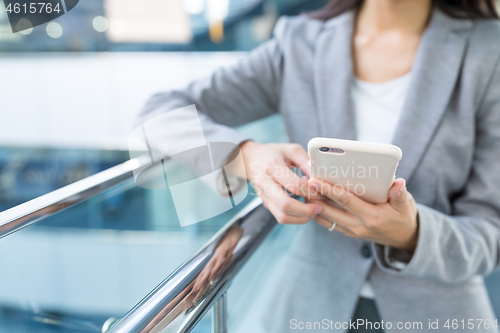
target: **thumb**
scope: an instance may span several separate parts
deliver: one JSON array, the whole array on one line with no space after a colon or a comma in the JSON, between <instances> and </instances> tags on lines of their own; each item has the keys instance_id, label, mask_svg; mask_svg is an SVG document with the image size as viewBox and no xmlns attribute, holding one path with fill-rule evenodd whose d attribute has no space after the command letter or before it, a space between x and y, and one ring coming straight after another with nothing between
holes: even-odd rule
<instances>
[{"instance_id":1,"label":"thumb","mask_svg":"<svg viewBox=\"0 0 500 333\"><path fill-rule=\"evenodd\" d=\"M406 186L406 182L403 178L399 178L394 181L392 186L389 191L389 204L395 208L403 208L406 202L406 199L408 194Z\"/></svg>"}]
</instances>

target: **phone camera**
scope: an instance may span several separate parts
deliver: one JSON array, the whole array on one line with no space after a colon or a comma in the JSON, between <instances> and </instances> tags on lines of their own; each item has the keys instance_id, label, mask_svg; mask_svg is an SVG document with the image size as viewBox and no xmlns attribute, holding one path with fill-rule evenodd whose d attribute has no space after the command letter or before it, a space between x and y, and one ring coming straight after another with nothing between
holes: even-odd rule
<instances>
[{"instance_id":1,"label":"phone camera","mask_svg":"<svg viewBox=\"0 0 500 333\"><path fill-rule=\"evenodd\" d=\"M321 147L319 150L323 152L328 152L329 150L329 148L325 147Z\"/></svg>"}]
</instances>

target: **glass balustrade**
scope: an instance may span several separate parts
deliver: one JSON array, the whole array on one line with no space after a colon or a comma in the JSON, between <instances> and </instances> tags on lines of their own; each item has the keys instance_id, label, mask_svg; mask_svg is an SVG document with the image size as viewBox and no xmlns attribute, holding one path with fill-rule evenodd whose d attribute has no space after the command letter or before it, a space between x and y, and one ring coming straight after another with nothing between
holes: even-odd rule
<instances>
[{"instance_id":1,"label":"glass balustrade","mask_svg":"<svg viewBox=\"0 0 500 333\"><path fill-rule=\"evenodd\" d=\"M27 227L0 240L0 332L100 332L108 318L120 318L212 237L242 207L256 195L252 190L245 200L235 208L210 219L184 227L180 226L170 190L153 190L140 188L131 178L116 186ZM0 203L2 211L128 160L128 151L97 151L81 150L1 148L0 153ZM251 313L247 311L258 293L251 291L266 282L268 274L253 274L257 272L272 272L290 239L292 228L276 229L262 245L233 285L229 293L230 321L233 327L243 327L239 323ZM239 129L260 141L287 141L280 117L272 117ZM210 332L211 315L208 314L197 325L194 332ZM164 166L180 173L187 172L173 160ZM198 205L213 205L209 194ZM256 128L267 129L255 138ZM208 191L200 187L199 191Z\"/></svg>"},{"instance_id":2,"label":"glass balustrade","mask_svg":"<svg viewBox=\"0 0 500 333\"><path fill-rule=\"evenodd\" d=\"M0 240L0 332L99 332L104 322L110 317L121 317L213 236L230 218L239 207L234 210L203 222L181 228L167 191L141 189L130 179L112 189L27 227ZM199 327L210 325L202 322Z\"/></svg>"}]
</instances>

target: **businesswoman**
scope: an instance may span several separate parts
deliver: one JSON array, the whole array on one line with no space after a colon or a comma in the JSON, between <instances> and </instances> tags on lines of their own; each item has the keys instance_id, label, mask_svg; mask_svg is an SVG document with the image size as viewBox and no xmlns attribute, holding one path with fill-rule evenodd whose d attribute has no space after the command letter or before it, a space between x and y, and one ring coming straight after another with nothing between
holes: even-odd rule
<instances>
[{"instance_id":1,"label":"businesswoman","mask_svg":"<svg viewBox=\"0 0 500 333\"><path fill-rule=\"evenodd\" d=\"M497 332L495 318L482 278L498 266L500 256L500 28L492 0L334 0L322 10L313 14L281 18L276 25L273 38L259 47L236 66L217 71L209 78L195 82L185 89L156 95L149 101L142 114L143 120L194 103L202 115L202 124L208 141L229 141L239 144L245 161L247 177L252 181L270 212L283 224L304 224L287 260L285 271L265 316L265 328L272 333L295 331L354 330L348 319L363 319L373 324L358 327L356 331L440 331L458 321L455 332ZM307 170L308 157L304 148L310 139L318 136L390 143L400 146L404 154L386 204L372 205L345 191L332 191L331 184L300 178L287 169L293 165ZM291 144L262 144L254 142L231 128L277 113L283 114ZM282 188L306 197L313 189L319 192L304 203L290 197Z\"/></svg>"}]
</instances>

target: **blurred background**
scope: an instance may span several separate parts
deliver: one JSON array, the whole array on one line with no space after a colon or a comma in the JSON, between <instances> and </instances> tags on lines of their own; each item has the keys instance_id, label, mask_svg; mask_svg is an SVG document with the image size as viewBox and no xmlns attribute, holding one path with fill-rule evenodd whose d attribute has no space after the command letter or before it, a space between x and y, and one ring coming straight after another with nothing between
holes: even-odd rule
<instances>
[{"instance_id":1,"label":"blurred background","mask_svg":"<svg viewBox=\"0 0 500 333\"><path fill-rule=\"evenodd\" d=\"M13 34L4 7L0 12L0 52L98 52L109 51L113 52L128 51L140 52L147 51L248 51L270 37L271 30L279 15L293 15L321 7L327 0L146 0L139 2L131 0L86 0L81 2L71 11L71 15L65 15L47 24Z\"/></svg>"},{"instance_id":2,"label":"blurred background","mask_svg":"<svg viewBox=\"0 0 500 333\"><path fill-rule=\"evenodd\" d=\"M276 20L282 15L294 15L320 8L327 0L81 0L73 10L51 22L17 33L12 33L4 5L0 8L0 212L121 163L129 159L127 138L134 126L134 117L150 96L157 92L182 87L196 79L205 77L218 68L234 64L250 50L269 38ZM0 240L0 332L99 332L107 318L122 316L220 229L241 206L215 218L181 229L169 190L143 190L130 180L110 190ZM275 281L269 276L276 276L284 253L295 236L296 227L279 228L273 232L235 281L229 294L230 331L235 332L261 332L258 317ZM238 129L255 139L264 142L286 142L287 138L281 117L276 115ZM500 311L500 279L494 275L487 280L491 296L498 315ZM210 318L204 318L195 332L210 332Z\"/></svg>"}]
</instances>

